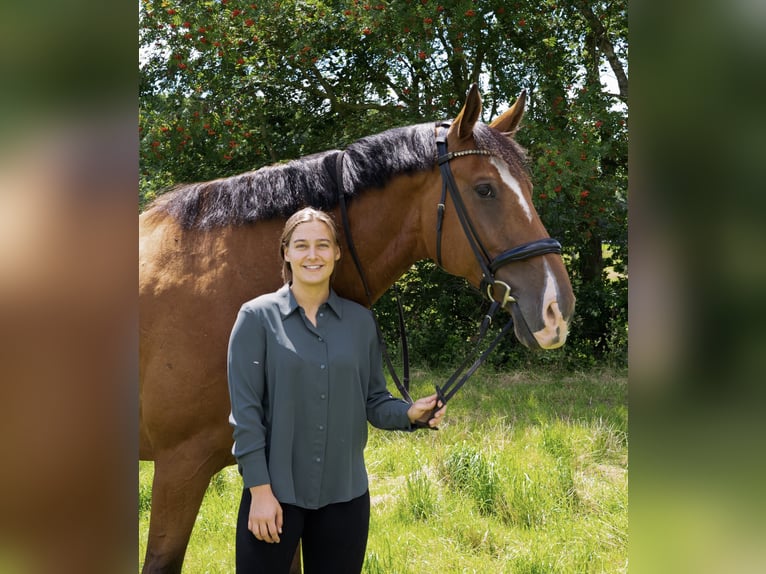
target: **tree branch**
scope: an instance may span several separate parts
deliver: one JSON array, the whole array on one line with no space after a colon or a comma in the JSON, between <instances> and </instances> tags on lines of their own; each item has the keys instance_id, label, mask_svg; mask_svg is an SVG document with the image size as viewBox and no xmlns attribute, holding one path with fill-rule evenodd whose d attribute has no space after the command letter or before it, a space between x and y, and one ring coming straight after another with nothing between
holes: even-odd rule
<instances>
[{"instance_id":1,"label":"tree branch","mask_svg":"<svg viewBox=\"0 0 766 574\"><path fill-rule=\"evenodd\" d=\"M315 85L311 85L307 89L304 85L303 89L322 99L329 99L332 111L339 112L344 110L349 111L371 110L388 111L395 111L400 109L399 105L383 104L378 104L370 102L354 103L344 101L337 96L333 86L321 73L316 66L312 65L307 69L301 71L305 72L304 76L310 84L312 79L319 84L319 87Z\"/></svg>"},{"instance_id":2,"label":"tree branch","mask_svg":"<svg viewBox=\"0 0 766 574\"><path fill-rule=\"evenodd\" d=\"M575 2L576 8L583 16L590 25L593 32L596 35L598 47L607 59L616 77L620 93L619 98L626 103L628 99L628 78L623 66L615 51L607 31L604 27L599 19L594 13L589 2Z\"/></svg>"}]
</instances>

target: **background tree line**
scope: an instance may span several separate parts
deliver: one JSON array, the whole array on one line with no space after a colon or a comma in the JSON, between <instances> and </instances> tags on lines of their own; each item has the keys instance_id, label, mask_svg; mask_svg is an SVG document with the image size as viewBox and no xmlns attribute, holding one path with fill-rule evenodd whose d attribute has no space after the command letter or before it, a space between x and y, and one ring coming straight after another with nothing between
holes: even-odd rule
<instances>
[{"instance_id":1,"label":"background tree line","mask_svg":"<svg viewBox=\"0 0 766 574\"><path fill-rule=\"evenodd\" d=\"M528 149L536 206L550 234L561 241L577 299L576 316L568 343L561 350L533 355L517 345L501 346L490 359L496 366L546 364L572 369L606 363L622 366L627 364L627 7L625 1L552 0L508 2L490 0L318 1L249 2L242 0L142 0L140 7L140 202L144 205L172 183L222 177L331 148L342 148L361 137L393 127L456 116L470 83L479 82L484 100L484 121L489 122L508 107L524 87L530 92L527 114L517 140ZM475 332L484 302L463 280L446 275L430 262L421 262L400 280L413 360L433 366L455 364ZM375 304L389 342L396 340L396 310L390 294ZM602 79L606 72L614 79L608 86Z\"/></svg>"}]
</instances>

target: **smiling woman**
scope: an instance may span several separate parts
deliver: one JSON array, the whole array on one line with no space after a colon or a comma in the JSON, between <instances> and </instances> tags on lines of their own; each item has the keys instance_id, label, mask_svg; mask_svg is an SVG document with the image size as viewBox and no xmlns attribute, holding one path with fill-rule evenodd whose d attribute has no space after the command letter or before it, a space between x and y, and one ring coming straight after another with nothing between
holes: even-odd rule
<instances>
[{"instance_id":1,"label":"smiling woman","mask_svg":"<svg viewBox=\"0 0 766 574\"><path fill-rule=\"evenodd\" d=\"M299 212L286 223L281 242L281 254L283 261L282 275L285 282L292 282L292 289L297 298L306 299L314 299L312 291L319 288L318 299L326 299L329 283L335 268L335 262L340 259L340 250L335 225L331 218L323 212L309 208ZM314 317L316 309L311 306L305 311L311 311L310 320L315 323Z\"/></svg>"},{"instance_id":2,"label":"smiling woman","mask_svg":"<svg viewBox=\"0 0 766 574\"><path fill-rule=\"evenodd\" d=\"M411 403L393 398L386 388L377 333L370 311L353 301L339 297L329 285L336 265L341 256L335 225L329 214L307 207L288 218L279 243L285 284L278 291L257 297L241 307L229 341L228 375L235 454L244 485L237 523L236 546L237 571L264 571L287 574L300 539L307 570L357 574L364 561L370 513L370 502L363 453L367 440L367 421L381 429L407 430L440 424L446 406L430 416L437 404L436 394Z\"/></svg>"}]
</instances>

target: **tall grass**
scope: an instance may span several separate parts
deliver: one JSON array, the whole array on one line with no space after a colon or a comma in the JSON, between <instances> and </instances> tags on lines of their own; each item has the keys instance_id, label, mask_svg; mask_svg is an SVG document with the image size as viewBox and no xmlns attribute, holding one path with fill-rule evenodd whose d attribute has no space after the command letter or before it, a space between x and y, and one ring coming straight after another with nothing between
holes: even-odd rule
<instances>
[{"instance_id":1,"label":"tall grass","mask_svg":"<svg viewBox=\"0 0 766 574\"><path fill-rule=\"evenodd\" d=\"M505 499L499 475L496 470L494 457L485 455L480 449L463 441L458 447L452 448L443 464L443 472L448 484L467 495L475 504L481 514L496 514L498 507L505 506Z\"/></svg>"},{"instance_id":2,"label":"tall grass","mask_svg":"<svg viewBox=\"0 0 766 574\"><path fill-rule=\"evenodd\" d=\"M445 573L618 573L627 571L627 490L628 468L627 379L624 373L601 371L575 374L517 373L478 373L450 403L442 430L394 433L372 429L366 454L372 504L371 527L364 572L368 574L416 574L428 569ZM184 573L229 573L233 571L234 530L241 483L234 467L229 467L213 479L199 514L185 562ZM152 464L141 463L139 480L140 548L142 562L148 525ZM430 395L434 384L444 381L443 373L413 372L414 396Z\"/></svg>"}]
</instances>

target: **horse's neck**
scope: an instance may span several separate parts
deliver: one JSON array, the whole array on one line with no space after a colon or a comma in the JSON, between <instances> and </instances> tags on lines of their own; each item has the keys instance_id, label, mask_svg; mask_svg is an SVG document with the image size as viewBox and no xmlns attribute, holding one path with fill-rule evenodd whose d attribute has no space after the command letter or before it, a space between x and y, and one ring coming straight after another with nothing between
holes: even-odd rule
<instances>
[{"instance_id":1,"label":"horse's neck","mask_svg":"<svg viewBox=\"0 0 766 574\"><path fill-rule=\"evenodd\" d=\"M348 210L352 239L359 257L373 300L377 299L417 261L428 257L422 233L419 202L422 201L420 188L425 178L416 175L396 177L384 191L374 191L361 194L352 201ZM335 286L340 294L365 304L369 303L351 253L347 247L342 258Z\"/></svg>"}]
</instances>

